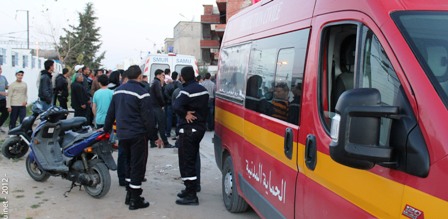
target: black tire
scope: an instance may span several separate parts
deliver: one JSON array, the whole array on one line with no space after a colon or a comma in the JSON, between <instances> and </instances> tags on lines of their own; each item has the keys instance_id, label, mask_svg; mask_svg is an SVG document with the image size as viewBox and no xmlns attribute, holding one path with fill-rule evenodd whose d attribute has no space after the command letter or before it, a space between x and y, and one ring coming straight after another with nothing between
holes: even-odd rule
<instances>
[{"instance_id":1,"label":"black tire","mask_svg":"<svg viewBox=\"0 0 448 219\"><path fill-rule=\"evenodd\" d=\"M50 176L50 174L45 171L41 170L35 160L30 158L30 156L28 156L26 160L26 169L28 173L35 181L42 182L46 181Z\"/></svg>"},{"instance_id":2,"label":"black tire","mask_svg":"<svg viewBox=\"0 0 448 219\"><path fill-rule=\"evenodd\" d=\"M98 182L93 186L84 186L87 193L91 196L95 198L101 198L107 194L110 189L111 183L111 179L110 175L109 170L104 163L100 162L96 162L90 169L90 173L88 173L92 175L96 178L93 180Z\"/></svg>"},{"instance_id":3,"label":"black tire","mask_svg":"<svg viewBox=\"0 0 448 219\"><path fill-rule=\"evenodd\" d=\"M14 137L7 138L3 144L1 150L2 150L2 154L7 158L12 158L14 159L19 158L25 155L28 151L29 147L26 142L22 140L19 136L12 136Z\"/></svg>"},{"instance_id":4,"label":"black tire","mask_svg":"<svg viewBox=\"0 0 448 219\"><path fill-rule=\"evenodd\" d=\"M223 200L226 208L229 212L236 213L244 212L248 210L248 205L246 201L238 194L236 183L234 178L235 174L233 166L231 157L229 155L225 160L222 172L222 188Z\"/></svg>"}]
</instances>

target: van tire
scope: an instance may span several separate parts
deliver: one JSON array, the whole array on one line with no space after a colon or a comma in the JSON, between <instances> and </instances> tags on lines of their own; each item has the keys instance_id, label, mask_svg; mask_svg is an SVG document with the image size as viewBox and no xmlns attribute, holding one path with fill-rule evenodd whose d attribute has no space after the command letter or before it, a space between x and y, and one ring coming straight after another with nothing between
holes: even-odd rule
<instances>
[{"instance_id":1,"label":"van tire","mask_svg":"<svg viewBox=\"0 0 448 219\"><path fill-rule=\"evenodd\" d=\"M229 212L236 213L244 212L248 209L248 205L246 201L238 194L236 183L234 178L235 174L231 157L227 156L225 160L222 172L222 188L223 200L226 208Z\"/></svg>"}]
</instances>

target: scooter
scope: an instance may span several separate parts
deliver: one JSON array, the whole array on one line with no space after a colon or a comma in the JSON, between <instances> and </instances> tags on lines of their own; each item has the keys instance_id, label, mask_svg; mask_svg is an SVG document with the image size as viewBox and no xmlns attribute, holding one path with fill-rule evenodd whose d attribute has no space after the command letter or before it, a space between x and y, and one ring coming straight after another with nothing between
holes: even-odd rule
<instances>
[{"instance_id":1,"label":"scooter","mask_svg":"<svg viewBox=\"0 0 448 219\"><path fill-rule=\"evenodd\" d=\"M83 186L88 194L95 198L100 198L107 194L110 188L111 180L109 170L116 170L117 166L112 156L113 147L109 140L110 134L103 131L91 131L81 134L71 130L78 129L87 121L84 117L76 117L69 119L63 119L68 115L69 111L59 107L52 107L40 115L40 122L33 133L30 146L31 150L26 160L26 168L28 173L35 181L44 182L51 176L59 176L72 182L70 190L76 186Z\"/></svg>"},{"instance_id":2,"label":"scooter","mask_svg":"<svg viewBox=\"0 0 448 219\"><path fill-rule=\"evenodd\" d=\"M28 151L31 139L31 136L33 132L32 128L35 121L39 114L43 112L42 107L39 103L34 103L32 109L32 115L26 117L20 125L8 131L8 138L4 142L1 147L2 153L6 158L19 158L25 155Z\"/></svg>"}]
</instances>

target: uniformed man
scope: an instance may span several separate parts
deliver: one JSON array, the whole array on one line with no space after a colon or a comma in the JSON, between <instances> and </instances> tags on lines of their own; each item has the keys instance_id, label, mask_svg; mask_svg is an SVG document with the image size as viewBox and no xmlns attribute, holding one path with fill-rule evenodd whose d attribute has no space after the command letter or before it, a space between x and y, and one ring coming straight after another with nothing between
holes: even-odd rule
<instances>
[{"instance_id":1,"label":"uniformed man","mask_svg":"<svg viewBox=\"0 0 448 219\"><path fill-rule=\"evenodd\" d=\"M138 65L133 65L128 68L126 72L129 81L117 88L114 93L108 111L105 122L104 131L109 132L112 130L112 125L116 119L117 135L119 141L119 145L122 149L122 156L126 157L125 170L125 176L127 195L126 194L125 204L129 204L129 210L134 210L148 207L149 203L145 201L143 197L141 197L142 191L141 185L145 175L148 152L148 137L152 140L156 140L157 144L162 143L157 138L153 111L151 105L151 100L150 96L141 83L142 77L142 73Z\"/></svg>"},{"instance_id":2,"label":"uniformed man","mask_svg":"<svg viewBox=\"0 0 448 219\"><path fill-rule=\"evenodd\" d=\"M183 205L198 205L199 203L196 191L198 180L196 169L195 167L197 156L199 156L199 147L206 130L206 122L208 111L208 107L209 95L207 89L202 86L195 81L194 69L191 67L184 67L181 71L181 79L183 83L183 87L175 100L173 108L175 112L180 118L179 127L179 137L178 142L179 146L178 153L180 174L186 188L178 194L179 199L176 200L176 204Z\"/></svg>"}]
</instances>

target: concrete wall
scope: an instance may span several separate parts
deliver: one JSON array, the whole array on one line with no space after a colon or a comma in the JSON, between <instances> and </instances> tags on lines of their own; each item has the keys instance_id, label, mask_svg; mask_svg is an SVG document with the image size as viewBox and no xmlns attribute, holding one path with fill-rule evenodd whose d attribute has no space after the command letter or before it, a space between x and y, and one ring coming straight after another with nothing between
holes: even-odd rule
<instances>
[{"instance_id":1,"label":"concrete wall","mask_svg":"<svg viewBox=\"0 0 448 219\"><path fill-rule=\"evenodd\" d=\"M189 55L195 56L197 59L201 59L202 55L201 56L200 42L202 35L202 24L199 22L189 22L181 21L175 26L174 31L174 52L178 54Z\"/></svg>"}]
</instances>

